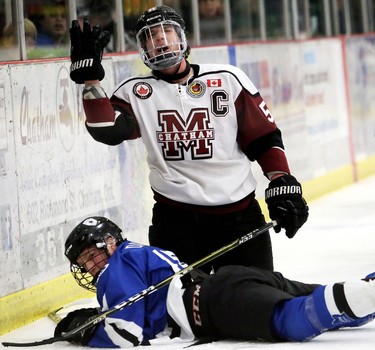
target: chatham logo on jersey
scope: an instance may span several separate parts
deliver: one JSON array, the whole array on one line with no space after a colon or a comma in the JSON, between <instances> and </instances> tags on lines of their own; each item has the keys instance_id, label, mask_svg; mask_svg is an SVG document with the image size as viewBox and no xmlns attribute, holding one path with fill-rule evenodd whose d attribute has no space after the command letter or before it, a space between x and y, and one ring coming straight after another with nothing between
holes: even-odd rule
<instances>
[{"instance_id":1,"label":"chatham logo on jersey","mask_svg":"<svg viewBox=\"0 0 375 350\"><path fill-rule=\"evenodd\" d=\"M192 159L207 159L212 157L212 142L215 138L215 134L214 129L210 127L210 120L209 113L207 108L201 109L197 108L192 110L186 118L182 118L178 112L173 110L158 111L159 124L162 130L157 132L156 135L158 142L162 144L162 148L164 159L169 160L181 160L185 158L185 152L190 152Z\"/></svg>"},{"instance_id":2,"label":"chatham logo on jersey","mask_svg":"<svg viewBox=\"0 0 375 350\"><path fill-rule=\"evenodd\" d=\"M153 91L151 85L145 82L138 82L138 83L134 85L133 90L134 95L141 99L145 99L149 98L152 94Z\"/></svg>"},{"instance_id":3,"label":"chatham logo on jersey","mask_svg":"<svg viewBox=\"0 0 375 350\"><path fill-rule=\"evenodd\" d=\"M294 186L282 186L274 188L267 189L265 193L265 197L266 199L277 196L287 194L302 194L302 190L300 186L296 185L292 185Z\"/></svg>"}]
</instances>

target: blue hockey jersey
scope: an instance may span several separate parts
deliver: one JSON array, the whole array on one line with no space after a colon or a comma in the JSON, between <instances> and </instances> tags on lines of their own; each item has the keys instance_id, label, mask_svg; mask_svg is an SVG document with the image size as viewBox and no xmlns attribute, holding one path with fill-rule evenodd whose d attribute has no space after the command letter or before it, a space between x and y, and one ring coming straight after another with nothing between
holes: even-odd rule
<instances>
[{"instance_id":1,"label":"blue hockey jersey","mask_svg":"<svg viewBox=\"0 0 375 350\"><path fill-rule=\"evenodd\" d=\"M177 341L192 341L194 337L188 322L182 299L183 290L180 278L176 276L169 285L145 297L102 321L96 329L88 345L92 347L130 347L140 345L158 344L171 340L172 329L168 324L168 314L180 326L180 332ZM146 289L151 285L155 285L174 274L185 267L173 253L161 249L132 242L127 240L121 244L109 259L108 263L99 276L97 283L97 298L103 312L110 309L119 303Z\"/></svg>"}]
</instances>

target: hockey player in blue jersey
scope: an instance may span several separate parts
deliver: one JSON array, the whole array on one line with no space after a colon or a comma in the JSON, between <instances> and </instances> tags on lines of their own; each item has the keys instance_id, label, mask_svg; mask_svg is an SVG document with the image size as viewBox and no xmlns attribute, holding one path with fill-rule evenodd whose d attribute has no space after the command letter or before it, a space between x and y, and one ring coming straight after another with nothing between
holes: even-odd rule
<instances>
[{"instance_id":1,"label":"hockey player in blue jersey","mask_svg":"<svg viewBox=\"0 0 375 350\"><path fill-rule=\"evenodd\" d=\"M98 324L67 339L72 343L94 347L131 347L139 345L161 344L166 341L191 341L201 338L253 340L257 339L271 342L286 341L307 341L328 330L364 325L375 317L375 273L355 282L335 283L327 285L307 284L287 279L280 273L249 267L230 265L221 268L212 275L198 274L196 278L175 277L170 284L150 294L106 318ZM140 244L124 239L118 226L105 217L90 217L81 222L66 239L65 253L71 264L71 272L79 285L95 292L102 311L106 311L153 285L157 284L185 267L173 253L154 247ZM71 311L55 328L56 337L81 325L100 313L95 307Z\"/></svg>"}]
</instances>

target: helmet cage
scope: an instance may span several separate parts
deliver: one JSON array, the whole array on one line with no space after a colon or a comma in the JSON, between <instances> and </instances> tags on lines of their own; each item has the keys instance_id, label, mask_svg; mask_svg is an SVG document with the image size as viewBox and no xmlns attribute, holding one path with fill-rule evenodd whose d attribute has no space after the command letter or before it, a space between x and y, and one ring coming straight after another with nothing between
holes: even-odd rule
<instances>
[{"instance_id":1,"label":"helmet cage","mask_svg":"<svg viewBox=\"0 0 375 350\"><path fill-rule=\"evenodd\" d=\"M183 58L188 46L184 30L183 29L180 24L172 20L164 20L154 24L144 26L143 28L139 30L136 36L137 44L141 58L146 65L153 70L160 70L177 65ZM178 40L173 41L169 41L166 32L172 27L177 34ZM160 30L163 35L162 45L156 43L153 33L155 31L159 32Z\"/></svg>"},{"instance_id":2,"label":"helmet cage","mask_svg":"<svg viewBox=\"0 0 375 350\"><path fill-rule=\"evenodd\" d=\"M92 292L96 292L96 282L101 271L103 267L107 262L109 255L106 249L106 245L102 243L96 243L95 246L99 249L104 249L105 255L98 253L97 255L93 255L92 252L87 254L86 260L82 260L82 257L80 257L80 264L71 262L70 269L72 274L78 285ZM95 259L95 265L91 266L91 269L98 265L101 267L96 269L97 272L94 274L86 269L85 265L87 261ZM101 255L103 257L99 260L97 257ZM109 233L106 237L112 237Z\"/></svg>"},{"instance_id":3,"label":"helmet cage","mask_svg":"<svg viewBox=\"0 0 375 350\"><path fill-rule=\"evenodd\" d=\"M78 264L71 263L70 268L71 273L73 276L78 285L83 288L95 293L96 291L96 286L97 277L99 276L93 276L83 267L76 265Z\"/></svg>"}]
</instances>

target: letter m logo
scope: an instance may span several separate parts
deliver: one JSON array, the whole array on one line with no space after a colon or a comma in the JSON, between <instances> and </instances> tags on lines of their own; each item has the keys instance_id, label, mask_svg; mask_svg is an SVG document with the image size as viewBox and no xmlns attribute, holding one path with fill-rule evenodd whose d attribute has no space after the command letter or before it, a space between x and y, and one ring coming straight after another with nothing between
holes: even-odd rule
<instances>
[{"instance_id":1,"label":"letter m logo","mask_svg":"<svg viewBox=\"0 0 375 350\"><path fill-rule=\"evenodd\" d=\"M162 144L162 148L164 159L169 160L182 160L186 158L184 152L191 151L191 159L206 159L212 157L212 141L214 138L214 132L213 128L209 128L209 118L208 109L192 109L185 122L176 110L164 110L158 112L158 121L161 128L156 134L158 142Z\"/></svg>"}]
</instances>

